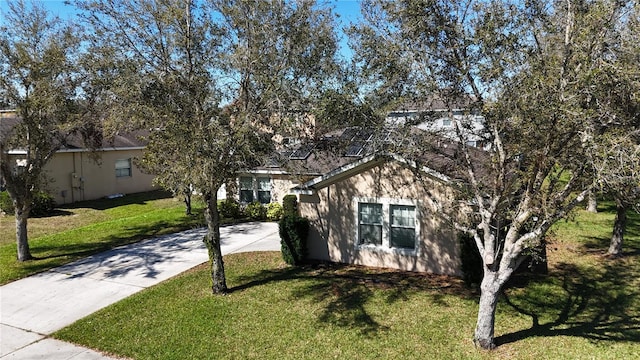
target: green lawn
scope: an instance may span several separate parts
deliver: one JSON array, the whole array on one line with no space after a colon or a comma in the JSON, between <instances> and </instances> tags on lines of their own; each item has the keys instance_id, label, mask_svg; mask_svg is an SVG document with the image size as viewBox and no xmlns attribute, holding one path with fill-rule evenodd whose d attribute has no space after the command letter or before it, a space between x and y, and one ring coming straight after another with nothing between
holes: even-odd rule
<instances>
[{"instance_id":1,"label":"green lawn","mask_svg":"<svg viewBox=\"0 0 640 360\"><path fill-rule=\"evenodd\" d=\"M549 238L548 256L550 272L549 276L519 277L506 292L498 307L496 334L499 347L491 353L476 349L471 341L477 309L477 294L464 288L457 279L335 265L294 268L284 265L278 253L235 254L225 258L228 283L233 292L226 296L211 296L208 271L205 266L196 268L98 312L54 334L57 338L133 359L416 359L622 359L639 358L640 347L640 216L631 215L623 259L611 260L604 257L613 219L612 208L595 215L580 212L574 221L560 223Z\"/></svg>"},{"instance_id":2,"label":"green lawn","mask_svg":"<svg viewBox=\"0 0 640 360\"><path fill-rule=\"evenodd\" d=\"M67 263L82 257L156 235L170 233L202 225L202 216L184 216L184 206L182 202L161 191L128 195L121 198L82 202L58 207L52 216L29 219L28 231L31 251L36 260L21 263L16 260L15 225L13 215L0 215L0 284L2 284ZM201 210L196 210L196 214L201 214Z\"/></svg>"}]
</instances>

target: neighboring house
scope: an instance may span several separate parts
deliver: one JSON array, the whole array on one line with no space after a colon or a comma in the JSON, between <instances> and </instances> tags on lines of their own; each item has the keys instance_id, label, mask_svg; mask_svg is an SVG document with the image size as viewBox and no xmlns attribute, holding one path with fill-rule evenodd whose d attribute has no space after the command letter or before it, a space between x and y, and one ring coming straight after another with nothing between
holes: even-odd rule
<instances>
[{"instance_id":1,"label":"neighboring house","mask_svg":"<svg viewBox=\"0 0 640 360\"><path fill-rule=\"evenodd\" d=\"M123 134L104 140L100 149L92 152L82 146L82 142L78 139L69 139L67 145L55 153L44 169L44 185L43 190L51 194L58 204L63 204L86 200L91 200L108 196L148 191L156 189L151 182L155 176L141 172L135 164L134 158L141 157L145 147L145 143L139 139L138 134ZM16 172L24 162L25 151L20 149L8 150L11 161L15 161ZM1 119L3 132L20 120L13 114L4 112Z\"/></svg>"},{"instance_id":2,"label":"neighboring house","mask_svg":"<svg viewBox=\"0 0 640 360\"><path fill-rule=\"evenodd\" d=\"M463 123L463 135L468 146L488 149L489 144L485 141L481 135L485 130L484 126L485 118L476 112L469 112L470 100L449 104L436 99L419 103L405 103L387 114L386 121L391 124L403 124L407 122L412 122L420 129L439 132L441 135L453 140L459 140L455 132L453 120ZM431 119L423 121L420 117L426 115Z\"/></svg>"},{"instance_id":3,"label":"neighboring house","mask_svg":"<svg viewBox=\"0 0 640 360\"><path fill-rule=\"evenodd\" d=\"M45 188L56 200L58 204L95 199L109 196L149 191L156 189L152 183L154 175L143 173L136 165L134 159L141 157L145 148L144 144L133 135L117 135L112 139L105 141L102 147L93 153L81 147L70 147L59 150L45 167L47 180Z\"/></svg>"}]
</instances>

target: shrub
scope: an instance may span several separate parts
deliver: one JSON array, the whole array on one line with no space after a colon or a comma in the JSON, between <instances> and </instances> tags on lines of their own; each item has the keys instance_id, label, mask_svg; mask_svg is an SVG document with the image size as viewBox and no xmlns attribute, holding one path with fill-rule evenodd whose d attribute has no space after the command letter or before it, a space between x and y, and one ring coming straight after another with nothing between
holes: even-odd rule
<instances>
[{"instance_id":1,"label":"shrub","mask_svg":"<svg viewBox=\"0 0 640 360\"><path fill-rule=\"evenodd\" d=\"M279 233L281 240L281 250L284 261L289 264L294 266L301 265L307 257L307 249L306 242L309 230L310 224L308 219L295 215L286 215L279 221Z\"/></svg>"},{"instance_id":2,"label":"shrub","mask_svg":"<svg viewBox=\"0 0 640 360\"><path fill-rule=\"evenodd\" d=\"M461 251L461 269L463 273L463 280L468 287L474 287L479 288L481 282L483 277L482 259L481 258L473 237L465 233L460 233L458 237Z\"/></svg>"},{"instance_id":3,"label":"shrub","mask_svg":"<svg viewBox=\"0 0 640 360\"><path fill-rule=\"evenodd\" d=\"M283 215L283 208L280 204L276 202L277 203L272 203L268 204L266 211L266 216L267 220L272 221L277 221L281 219Z\"/></svg>"},{"instance_id":4,"label":"shrub","mask_svg":"<svg viewBox=\"0 0 640 360\"><path fill-rule=\"evenodd\" d=\"M295 195L286 195L283 199L283 216L291 216L298 215L298 209L297 196Z\"/></svg>"},{"instance_id":5,"label":"shrub","mask_svg":"<svg viewBox=\"0 0 640 360\"><path fill-rule=\"evenodd\" d=\"M0 192L0 210L8 214L12 214L14 212L13 208L13 204L11 199L7 191L4 191Z\"/></svg>"},{"instance_id":6,"label":"shrub","mask_svg":"<svg viewBox=\"0 0 640 360\"><path fill-rule=\"evenodd\" d=\"M239 203L233 199L226 199L222 200L219 200L217 204L218 211L221 217L235 219L240 218L242 214Z\"/></svg>"},{"instance_id":7,"label":"shrub","mask_svg":"<svg viewBox=\"0 0 640 360\"><path fill-rule=\"evenodd\" d=\"M267 209L259 202L255 201L247 205L245 209L245 214L252 220L265 220L267 215Z\"/></svg>"},{"instance_id":8,"label":"shrub","mask_svg":"<svg viewBox=\"0 0 640 360\"><path fill-rule=\"evenodd\" d=\"M30 216L35 217L39 217L48 215L54 210L56 205L55 201L51 195L45 192L41 191L35 194L32 201L32 206ZM14 210L13 203L7 191L5 191L0 193L0 209L8 214L13 214Z\"/></svg>"},{"instance_id":9,"label":"shrub","mask_svg":"<svg viewBox=\"0 0 640 360\"><path fill-rule=\"evenodd\" d=\"M51 195L45 192L39 192L35 194L32 203L31 216L37 217L40 216L45 216L50 214L54 210L56 205L55 201Z\"/></svg>"}]
</instances>

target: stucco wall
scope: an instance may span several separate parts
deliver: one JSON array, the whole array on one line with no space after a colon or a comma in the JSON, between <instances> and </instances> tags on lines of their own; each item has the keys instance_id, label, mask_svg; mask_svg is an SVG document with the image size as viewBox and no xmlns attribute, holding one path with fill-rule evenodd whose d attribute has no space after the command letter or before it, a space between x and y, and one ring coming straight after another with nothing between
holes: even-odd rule
<instances>
[{"instance_id":1,"label":"stucco wall","mask_svg":"<svg viewBox=\"0 0 640 360\"><path fill-rule=\"evenodd\" d=\"M155 189L152 183L153 175L145 174L140 171L132 160L131 171L131 176L116 177L115 162L120 159L132 159L142 156L142 150L111 150L98 152L99 160L97 164L88 152L67 152L57 153L45 167L47 180L45 184L46 190L53 195L58 204L95 199L118 193L125 194L148 191ZM75 180L72 180L73 174L75 174Z\"/></svg>"},{"instance_id":2,"label":"stucco wall","mask_svg":"<svg viewBox=\"0 0 640 360\"><path fill-rule=\"evenodd\" d=\"M411 171L394 162L390 162L367 169L356 175L322 189L314 195L300 195L300 210L302 215L311 219L312 227L308 241L310 258L378 267L396 268L401 270L455 275L460 275L459 247L455 231L439 215L434 205L427 195L427 190L441 202L447 202L451 197L446 194L451 190L440 182L429 178L417 179ZM357 241L357 203L364 198L374 202L386 202L390 203L411 202L416 205L418 226L418 237L416 251L411 251L381 247L358 246Z\"/></svg>"}]
</instances>

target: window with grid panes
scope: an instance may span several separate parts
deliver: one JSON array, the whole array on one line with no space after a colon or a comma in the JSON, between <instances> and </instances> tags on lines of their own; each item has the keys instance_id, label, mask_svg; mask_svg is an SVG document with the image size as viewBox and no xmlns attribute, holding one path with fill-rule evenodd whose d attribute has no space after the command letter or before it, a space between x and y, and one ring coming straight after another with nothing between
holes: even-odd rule
<instances>
[{"instance_id":1,"label":"window with grid panes","mask_svg":"<svg viewBox=\"0 0 640 360\"><path fill-rule=\"evenodd\" d=\"M240 191L240 203L250 203L254 201L253 181L253 177L240 177L239 181Z\"/></svg>"},{"instance_id":2,"label":"window with grid panes","mask_svg":"<svg viewBox=\"0 0 640 360\"><path fill-rule=\"evenodd\" d=\"M116 177L130 177L132 176L131 167L131 159L118 159L115 163L115 171Z\"/></svg>"},{"instance_id":3,"label":"window with grid panes","mask_svg":"<svg viewBox=\"0 0 640 360\"><path fill-rule=\"evenodd\" d=\"M416 232L415 228L416 210L415 206L401 205L390 205L390 227L389 246L395 248L414 249L415 247Z\"/></svg>"},{"instance_id":4,"label":"window with grid panes","mask_svg":"<svg viewBox=\"0 0 640 360\"><path fill-rule=\"evenodd\" d=\"M257 178L258 192L257 190L258 201L263 204L267 204L271 202L271 179L269 178Z\"/></svg>"},{"instance_id":5,"label":"window with grid panes","mask_svg":"<svg viewBox=\"0 0 640 360\"><path fill-rule=\"evenodd\" d=\"M359 244L363 244L382 245L382 227L383 221L382 204L368 203L360 203L358 212L359 212L358 220L359 226Z\"/></svg>"}]
</instances>

